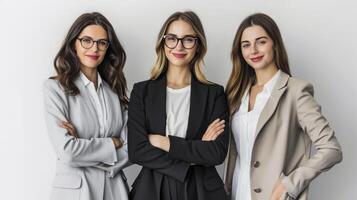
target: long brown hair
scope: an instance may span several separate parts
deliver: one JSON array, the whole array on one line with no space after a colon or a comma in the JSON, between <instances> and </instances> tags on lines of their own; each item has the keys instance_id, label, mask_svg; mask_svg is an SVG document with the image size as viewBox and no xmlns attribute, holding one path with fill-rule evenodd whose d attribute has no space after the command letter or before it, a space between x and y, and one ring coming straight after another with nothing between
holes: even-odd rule
<instances>
[{"instance_id":1,"label":"long brown hair","mask_svg":"<svg viewBox=\"0 0 357 200\"><path fill-rule=\"evenodd\" d=\"M68 95L75 95L79 94L79 90L74 83L75 79L79 76L80 68L81 64L79 59L76 54L75 46L75 42L78 36L82 31L85 28L90 25L101 25L106 31L108 36L109 46L106 52L104 59L97 69L102 79L108 83L113 91L117 94L122 105L127 107L128 103L127 90L127 85L123 70L126 59L126 54L115 33L114 29L108 20L101 14L97 12L85 13L78 17L69 30L61 47L54 60L54 65L57 75L50 78L57 79Z\"/></svg>"},{"instance_id":2,"label":"long brown hair","mask_svg":"<svg viewBox=\"0 0 357 200\"><path fill-rule=\"evenodd\" d=\"M283 42L280 31L277 25L272 18L265 14L261 13L256 13L245 18L240 25L238 29L234 39L231 53L231 57L233 65L230 77L226 87L226 92L229 106L230 114L234 114L238 109L245 91L253 81L255 78L255 72L253 68L247 64L244 58L243 58L241 46L241 40L243 32L246 28L256 25L262 27L273 41L274 59L273 59L277 67L284 72L291 76L288 60L288 58Z\"/></svg>"},{"instance_id":3,"label":"long brown hair","mask_svg":"<svg viewBox=\"0 0 357 200\"><path fill-rule=\"evenodd\" d=\"M191 73L202 83L209 83L202 71L202 66L204 63L203 59L207 51L207 45L205 33L201 22L198 16L192 11L186 11L184 12L176 12L171 15L164 23L160 31L157 39L156 48L156 52L157 56L156 61L151 71L151 79L154 80L158 78L161 74L165 73L168 67L168 60L165 55L163 37L166 33L167 29L172 22L178 20L182 20L190 24L197 35L198 39L196 53L190 64Z\"/></svg>"}]
</instances>

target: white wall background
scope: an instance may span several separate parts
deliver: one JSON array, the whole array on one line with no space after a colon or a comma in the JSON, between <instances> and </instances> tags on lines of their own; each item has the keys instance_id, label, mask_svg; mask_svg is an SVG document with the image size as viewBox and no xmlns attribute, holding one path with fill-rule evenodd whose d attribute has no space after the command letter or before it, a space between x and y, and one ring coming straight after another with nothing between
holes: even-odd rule
<instances>
[{"instance_id":1,"label":"white wall background","mask_svg":"<svg viewBox=\"0 0 357 200\"><path fill-rule=\"evenodd\" d=\"M112 23L128 55L125 71L130 90L134 83L148 78L151 65L155 55L154 51L155 39L164 20L173 12L189 9L197 12L203 22L208 40L208 53L206 57L206 71L208 78L212 81L225 85L231 69L230 54L231 46L236 29L245 16L257 12L264 12L272 16L280 27L289 56L293 74L314 83L316 93L316 97L323 107L323 112L330 121L343 148L344 158L343 162L332 170L319 176L312 184L310 195L312 200L349 200L356 199L357 177L356 145L357 137L355 125L357 117L356 61L357 55L357 3L352 0L241 0L202 1L194 0L48 0L35 0L0 0L0 78L0 143L0 199L16 199L43 200L48 199L54 171L55 157L49 142L43 118L42 97L41 89L43 81L54 73L52 62L70 26L77 17L84 12L98 11L104 14ZM137 174L138 167L134 166L126 170L130 183Z\"/></svg>"}]
</instances>

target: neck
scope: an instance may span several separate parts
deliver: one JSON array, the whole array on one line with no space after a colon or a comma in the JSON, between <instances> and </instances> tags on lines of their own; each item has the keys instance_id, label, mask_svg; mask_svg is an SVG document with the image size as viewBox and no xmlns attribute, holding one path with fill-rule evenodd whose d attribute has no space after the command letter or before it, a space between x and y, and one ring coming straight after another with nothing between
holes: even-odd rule
<instances>
[{"instance_id":1,"label":"neck","mask_svg":"<svg viewBox=\"0 0 357 200\"><path fill-rule=\"evenodd\" d=\"M256 80L255 85L262 86L265 84L277 73L278 69L275 64L273 64L269 66L264 68L255 70L256 78Z\"/></svg>"},{"instance_id":2,"label":"neck","mask_svg":"<svg viewBox=\"0 0 357 200\"><path fill-rule=\"evenodd\" d=\"M94 86L97 88L98 77L97 76L97 68L81 67L81 71L92 83L93 81Z\"/></svg>"},{"instance_id":3,"label":"neck","mask_svg":"<svg viewBox=\"0 0 357 200\"><path fill-rule=\"evenodd\" d=\"M184 67L182 66L170 66L168 67L167 76L167 86L171 87L172 88L180 88L185 87L191 84L191 73L189 69L189 66Z\"/></svg>"}]
</instances>

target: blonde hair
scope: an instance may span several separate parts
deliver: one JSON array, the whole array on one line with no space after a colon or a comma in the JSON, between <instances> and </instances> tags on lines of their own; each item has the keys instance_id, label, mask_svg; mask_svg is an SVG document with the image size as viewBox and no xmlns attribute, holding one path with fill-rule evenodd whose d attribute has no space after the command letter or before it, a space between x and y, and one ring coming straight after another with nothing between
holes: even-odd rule
<instances>
[{"instance_id":1,"label":"blonde hair","mask_svg":"<svg viewBox=\"0 0 357 200\"><path fill-rule=\"evenodd\" d=\"M201 22L198 16L194 12L190 11L186 11L184 12L176 12L173 14L166 20L161 29L158 36L156 46L156 51L157 57L155 62L151 71L151 75L150 79L154 80L160 77L164 73L166 72L168 65L168 60L165 55L163 37L166 33L167 29L172 22L178 20L182 20L190 24L197 35L198 39L196 53L190 64L191 72L200 82L208 84L209 82L202 71L202 67L204 63L203 59L207 51L207 44L205 35L203 27Z\"/></svg>"}]
</instances>

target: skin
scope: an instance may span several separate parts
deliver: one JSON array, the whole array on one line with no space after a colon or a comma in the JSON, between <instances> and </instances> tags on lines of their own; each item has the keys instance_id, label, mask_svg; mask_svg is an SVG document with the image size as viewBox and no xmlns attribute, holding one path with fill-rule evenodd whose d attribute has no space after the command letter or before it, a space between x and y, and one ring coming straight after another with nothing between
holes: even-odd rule
<instances>
[{"instance_id":1,"label":"skin","mask_svg":"<svg viewBox=\"0 0 357 200\"><path fill-rule=\"evenodd\" d=\"M197 49L196 45L193 49L185 49L180 41L174 49L170 49L165 46L165 54L169 62L168 66L167 77L167 86L176 89L183 88L191 84L191 74L189 64L194 57ZM167 30L166 34L170 34L175 35L179 38L181 38L188 35L192 36L196 36L195 32L190 24L182 20L172 21ZM202 138L203 141L211 141L216 139L224 130L225 124L224 120L217 119L211 123L204 134ZM152 133L148 135L148 137L151 144L152 145L165 151L169 153L170 147L170 142L168 137L156 133ZM186 55L182 58L178 58L173 55L175 54L182 54Z\"/></svg>"},{"instance_id":2,"label":"skin","mask_svg":"<svg viewBox=\"0 0 357 200\"><path fill-rule=\"evenodd\" d=\"M261 26L254 25L249 27L244 30L242 35L241 44L242 54L246 62L254 69L256 76L256 81L250 89L249 104L249 111L253 110L257 94L261 92L264 86L276 73L279 70L274 61L274 44L272 40ZM281 196L286 190L286 189L279 179L272 194L270 200L278 200Z\"/></svg>"},{"instance_id":3,"label":"skin","mask_svg":"<svg viewBox=\"0 0 357 200\"><path fill-rule=\"evenodd\" d=\"M81 63L81 70L86 76L89 80L93 82L96 88L97 88L97 69L98 65L100 65L104 59L107 50L103 51L99 50L96 42L90 49L86 49L81 46L80 40L76 40L75 45L76 52L79 59ZM85 28L82 31L79 35L78 38L88 37L93 39L94 41L102 39L108 39L107 34L107 33L103 27L99 25L90 25ZM98 59L93 59L89 56L96 56L97 58Z\"/></svg>"},{"instance_id":4,"label":"skin","mask_svg":"<svg viewBox=\"0 0 357 200\"><path fill-rule=\"evenodd\" d=\"M83 48L80 42L80 40L76 40L75 44L75 48L77 56L80 60L81 64L80 70L94 85L97 90L98 85L97 84L98 80L97 73L97 67L101 64L104 59L106 52L106 50L103 51L99 50L96 43L89 49ZM99 25L90 25L85 27L79 35L78 38L89 37L96 41L102 39L108 39L107 33L103 27ZM69 122L61 121L60 126L68 131L68 133L74 137L78 138L78 135L74 126ZM116 149L123 147L123 142L120 138L112 137L112 139ZM91 58L90 56L96 57L96 59Z\"/></svg>"}]
</instances>

